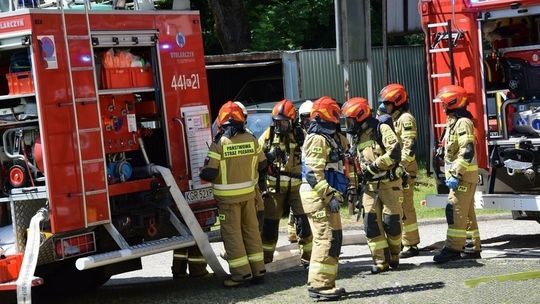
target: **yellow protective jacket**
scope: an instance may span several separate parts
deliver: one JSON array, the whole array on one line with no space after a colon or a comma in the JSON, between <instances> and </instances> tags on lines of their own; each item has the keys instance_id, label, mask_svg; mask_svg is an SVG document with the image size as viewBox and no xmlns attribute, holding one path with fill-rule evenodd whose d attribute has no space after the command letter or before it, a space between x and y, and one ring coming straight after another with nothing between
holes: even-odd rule
<instances>
[{"instance_id":1,"label":"yellow protective jacket","mask_svg":"<svg viewBox=\"0 0 540 304\"><path fill-rule=\"evenodd\" d=\"M300 187L300 193L304 210L307 214L319 211L326 207L333 196L337 196L339 200L343 201L343 197L341 193L329 185L325 177L325 170L331 168L335 170L343 172L343 164L342 160L330 161L330 155L333 148L331 142L324 136L313 133L306 137L302 150L302 158L305 167L305 171L302 184ZM328 137L336 145L335 139Z\"/></svg>"},{"instance_id":2,"label":"yellow protective jacket","mask_svg":"<svg viewBox=\"0 0 540 304\"><path fill-rule=\"evenodd\" d=\"M375 174L373 181L367 181L368 186L375 186L382 189L395 186L389 178L389 171L395 168L399 161L401 156L401 150L398 138L392 129L388 124L378 123L381 139L377 141L375 128L369 128L361 134L357 144L357 151L360 162L366 167L373 162L379 170L379 174ZM378 143L381 141L383 146Z\"/></svg>"},{"instance_id":3,"label":"yellow protective jacket","mask_svg":"<svg viewBox=\"0 0 540 304\"><path fill-rule=\"evenodd\" d=\"M416 149L417 129L416 119L414 117L410 112L404 112L395 120L394 125L395 132L400 142L401 146L401 161L400 163L403 169L412 177L416 177L418 169L415 150Z\"/></svg>"},{"instance_id":4,"label":"yellow protective jacket","mask_svg":"<svg viewBox=\"0 0 540 304\"><path fill-rule=\"evenodd\" d=\"M230 139L223 136L211 145L208 154L207 162L201 171L201 177L205 170L217 170L218 174L213 180L209 180L213 183L213 192L214 196L218 202L240 202L255 198L255 186L257 183L258 172L266 161L262 148L258 143L257 139L250 133L246 132L237 134Z\"/></svg>"},{"instance_id":5,"label":"yellow protective jacket","mask_svg":"<svg viewBox=\"0 0 540 304\"><path fill-rule=\"evenodd\" d=\"M289 188L289 182L292 187L300 186L301 182L301 147L298 145L292 132L287 133L282 135L278 134L273 134L273 138L270 138L271 134L270 128L267 128L259 138L259 143L263 148L263 152L266 153L270 152L275 153L278 148L282 157L276 157L274 163L280 171L280 188ZM266 176L267 180L267 184L269 188L276 188L277 180L276 176L268 175ZM273 164L268 163L269 167Z\"/></svg>"},{"instance_id":6,"label":"yellow protective jacket","mask_svg":"<svg viewBox=\"0 0 540 304\"><path fill-rule=\"evenodd\" d=\"M445 143L445 172L446 178L449 178L451 175L461 180L471 183L478 183L478 169L476 159L475 147L474 126L472 120L466 117L457 117L453 115L449 115L447 121L444 139Z\"/></svg>"}]
</instances>

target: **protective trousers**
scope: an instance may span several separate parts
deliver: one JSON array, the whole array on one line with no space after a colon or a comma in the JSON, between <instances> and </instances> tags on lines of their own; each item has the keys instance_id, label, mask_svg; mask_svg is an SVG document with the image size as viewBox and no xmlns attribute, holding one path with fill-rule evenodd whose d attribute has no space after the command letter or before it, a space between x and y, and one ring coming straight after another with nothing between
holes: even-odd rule
<instances>
[{"instance_id":1,"label":"protective trousers","mask_svg":"<svg viewBox=\"0 0 540 304\"><path fill-rule=\"evenodd\" d=\"M402 203L403 215L402 219L403 221L403 225L402 242L403 246L414 246L420 243L417 221L417 217L414 205L414 196L415 178L409 177L407 183L403 189L403 205Z\"/></svg>"},{"instance_id":2,"label":"protective trousers","mask_svg":"<svg viewBox=\"0 0 540 304\"><path fill-rule=\"evenodd\" d=\"M313 240L314 244L310 262L308 278L308 286L317 289L325 289L334 288L338 270L338 262L343 238L342 231L341 218L339 213L331 213L328 207L324 209L307 215L310 225L313 230Z\"/></svg>"},{"instance_id":3,"label":"protective trousers","mask_svg":"<svg viewBox=\"0 0 540 304\"><path fill-rule=\"evenodd\" d=\"M296 227L294 214L290 210L289 216L289 220L287 224L287 228L288 240L292 243L297 242Z\"/></svg>"},{"instance_id":4,"label":"protective trousers","mask_svg":"<svg viewBox=\"0 0 540 304\"><path fill-rule=\"evenodd\" d=\"M219 216L221 228L221 232L231 275L232 281L242 281L264 275L265 271L261 241L256 214L255 201L252 199L247 201L237 202L219 202L218 206L219 210Z\"/></svg>"},{"instance_id":5,"label":"protective trousers","mask_svg":"<svg viewBox=\"0 0 540 304\"><path fill-rule=\"evenodd\" d=\"M398 262L401 249L401 241L402 233L401 229L402 221L401 223L402 210L401 206L403 201L402 190L398 182L391 182L393 187L386 187L383 189L376 189L376 187L368 186L363 196L363 205L365 209L364 225L369 248L370 248L375 265L382 265L386 266L390 262Z\"/></svg>"},{"instance_id":6,"label":"protective trousers","mask_svg":"<svg viewBox=\"0 0 540 304\"><path fill-rule=\"evenodd\" d=\"M173 251L173 263L171 268L172 272L175 277L182 277L187 275L187 270L189 265L189 272L190 276L198 277L206 275L208 273L207 269L207 264L205 259L197 246L192 246L192 247L177 249Z\"/></svg>"},{"instance_id":7,"label":"protective trousers","mask_svg":"<svg viewBox=\"0 0 540 304\"><path fill-rule=\"evenodd\" d=\"M273 261L273 257L278 239L279 222L283 214L284 207L290 205L296 222L296 233L298 237L298 242L301 254L302 261L306 262L310 260L312 249L312 234L307 217L303 209L299 191L299 186L284 188L278 193L274 192L270 193L269 197L265 200L265 214L262 237L265 264Z\"/></svg>"},{"instance_id":8,"label":"protective trousers","mask_svg":"<svg viewBox=\"0 0 540 304\"><path fill-rule=\"evenodd\" d=\"M472 183L460 181L457 190L450 190L449 197L449 202L446 207L446 217L448 225L447 237L445 246L456 251L463 251L466 241L467 235L471 238L474 246L473 250L480 251L481 247L480 237L474 207L474 195L476 187L476 183Z\"/></svg>"}]
</instances>

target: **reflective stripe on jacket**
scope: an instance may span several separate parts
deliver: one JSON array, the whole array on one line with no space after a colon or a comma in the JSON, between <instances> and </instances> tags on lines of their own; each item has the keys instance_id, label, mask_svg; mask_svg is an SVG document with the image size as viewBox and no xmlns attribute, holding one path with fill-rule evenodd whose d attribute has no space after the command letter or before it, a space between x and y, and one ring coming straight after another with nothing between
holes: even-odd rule
<instances>
[{"instance_id":1,"label":"reflective stripe on jacket","mask_svg":"<svg viewBox=\"0 0 540 304\"><path fill-rule=\"evenodd\" d=\"M265 157L261 147L254 136L247 132L237 134L231 138L223 137L216 143L212 143L208 152L208 162L204 167L218 169L218 174L213 183L213 189L214 197L218 200L226 200L230 202L237 201L243 201L254 198L255 192L254 192L257 181L259 163L265 161Z\"/></svg>"}]
</instances>

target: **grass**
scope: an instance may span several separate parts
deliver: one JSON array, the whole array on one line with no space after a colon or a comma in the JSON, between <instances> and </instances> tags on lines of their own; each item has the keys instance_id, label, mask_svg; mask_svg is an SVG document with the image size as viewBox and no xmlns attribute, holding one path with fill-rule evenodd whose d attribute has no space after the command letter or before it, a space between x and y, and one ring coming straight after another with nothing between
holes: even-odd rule
<instances>
[{"instance_id":1,"label":"grass","mask_svg":"<svg viewBox=\"0 0 540 304\"><path fill-rule=\"evenodd\" d=\"M417 176L414 197L414 202L418 220L438 218L445 218L444 208L429 207L422 204L422 201L426 199L426 196L430 195L437 194L434 176L428 176L427 174L425 162L419 162L419 168ZM340 212L343 225L352 224L356 222L356 215L352 216L348 215L348 208L345 203ZM511 211L506 210L488 209L476 209L476 215L508 213ZM280 221L280 227L286 227L288 220L288 216Z\"/></svg>"}]
</instances>

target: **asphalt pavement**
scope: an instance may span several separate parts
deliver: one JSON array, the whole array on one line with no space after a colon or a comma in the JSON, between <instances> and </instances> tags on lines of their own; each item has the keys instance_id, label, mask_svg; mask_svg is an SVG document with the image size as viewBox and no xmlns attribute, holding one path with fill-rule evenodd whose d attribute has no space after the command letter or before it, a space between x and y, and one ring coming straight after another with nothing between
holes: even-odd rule
<instances>
[{"instance_id":1,"label":"asphalt pavement","mask_svg":"<svg viewBox=\"0 0 540 304\"><path fill-rule=\"evenodd\" d=\"M399 270L373 275L369 271L372 260L366 244L347 245L342 247L337 285L346 289L348 294L340 301L347 303L540 303L540 292L538 292L540 267L540 224L533 221L512 221L509 215L481 216L479 223L483 249L481 260L460 260L441 265L433 264L432 257L444 242L447 226L443 219L419 222L421 256L402 260ZM143 258L143 269L115 276L100 289L85 296L66 296L53 298L55 303L198 303L313 303L306 292L307 271L297 264L285 270L267 273L265 284L235 289L225 289L221 284L222 278L194 279L171 279L172 251ZM363 233L359 224L345 228L346 235L361 242ZM287 243L285 233L281 233L279 245L283 248L295 248ZM213 245L217 253L220 249L219 243ZM285 256L295 255L295 250L289 251ZM227 263L221 259L223 266L227 269ZM52 299L42 299L46 304Z\"/></svg>"}]
</instances>

